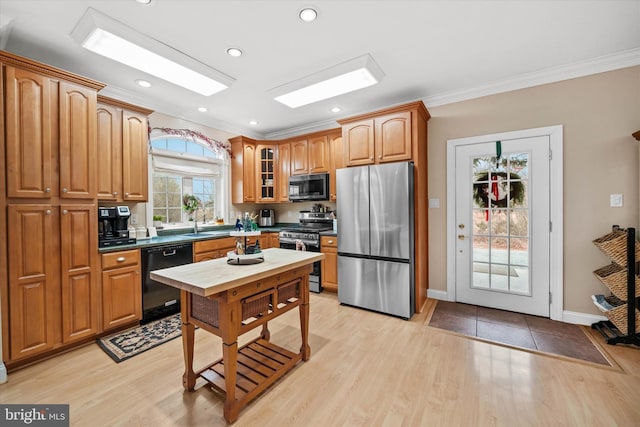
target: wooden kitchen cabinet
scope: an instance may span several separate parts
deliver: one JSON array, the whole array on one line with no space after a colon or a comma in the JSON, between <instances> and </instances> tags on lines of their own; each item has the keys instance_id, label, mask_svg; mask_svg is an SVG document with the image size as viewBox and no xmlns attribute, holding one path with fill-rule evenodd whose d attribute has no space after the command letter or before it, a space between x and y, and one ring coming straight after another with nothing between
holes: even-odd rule
<instances>
[{"instance_id":1,"label":"wooden kitchen cabinet","mask_svg":"<svg viewBox=\"0 0 640 427\"><path fill-rule=\"evenodd\" d=\"M59 219L57 209L50 205L39 205L24 204L8 206L8 241L12 243L8 255L8 294L10 302L8 306L9 322L9 354L5 354L8 360L17 360L37 355L53 348L61 339L60 321L61 317L59 240Z\"/></svg>"},{"instance_id":2,"label":"wooden kitchen cabinet","mask_svg":"<svg viewBox=\"0 0 640 427\"><path fill-rule=\"evenodd\" d=\"M91 199L95 198L96 132L96 94L104 85L5 52L0 52L0 60L3 70L5 92L4 127L6 138L7 197L12 198L34 198L49 199L53 197Z\"/></svg>"},{"instance_id":3,"label":"wooden kitchen cabinet","mask_svg":"<svg viewBox=\"0 0 640 427\"><path fill-rule=\"evenodd\" d=\"M0 226L0 268L0 275L8 279L0 282L0 299L2 318L3 352L8 367L24 364L90 339L98 333L100 312L97 240L96 173L98 160L96 132L97 128L97 91L105 87L101 83L0 50L0 73L3 84L3 106L0 126L3 136L0 140L0 159L6 171L0 178L2 212L6 213Z\"/></svg>"},{"instance_id":4,"label":"wooden kitchen cabinet","mask_svg":"<svg viewBox=\"0 0 640 427\"><path fill-rule=\"evenodd\" d=\"M232 203L250 203L256 201L256 141L250 138L239 136L230 139L233 157L232 160Z\"/></svg>"},{"instance_id":5,"label":"wooden kitchen cabinet","mask_svg":"<svg viewBox=\"0 0 640 427\"><path fill-rule=\"evenodd\" d=\"M60 253L61 275L62 315L62 340L65 344L95 335L99 329L98 316L99 311L98 304L99 298L98 293L97 250L98 244L96 231L97 227L97 209L95 204L88 205L60 205Z\"/></svg>"},{"instance_id":6,"label":"wooden kitchen cabinet","mask_svg":"<svg viewBox=\"0 0 640 427\"><path fill-rule=\"evenodd\" d=\"M275 248L279 248L279 232L265 232L263 228L262 233L259 237L260 244L262 249Z\"/></svg>"},{"instance_id":7,"label":"wooden kitchen cabinet","mask_svg":"<svg viewBox=\"0 0 640 427\"><path fill-rule=\"evenodd\" d=\"M328 137L330 149L330 155L329 170L330 178L329 182L330 188L330 201L335 202L337 201L336 181L336 170L345 167L344 154L341 131L330 135Z\"/></svg>"},{"instance_id":8,"label":"wooden kitchen cabinet","mask_svg":"<svg viewBox=\"0 0 640 427\"><path fill-rule=\"evenodd\" d=\"M345 163L349 166L355 166L373 164L375 159L374 146L374 123L373 119L368 119L348 124L343 126L343 146Z\"/></svg>"},{"instance_id":9,"label":"wooden kitchen cabinet","mask_svg":"<svg viewBox=\"0 0 640 427\"><path fill-rule=\"evenodd\" d=\"M97 94L95 90L86 88L76 84L62 81L59 84L59 158L60 198L96 199L96 168L97 164L96 113Z\"/></svg>"},{"instance_id":10,"label":"wooden kitchen cabinet","mask_svg":"<svg viewBox=\"0 0 640 427\"><path fill-rule=\"evenodd\" d=\"M359 119L347 119L339 121L343 126L342 130L343 134L344 154L347 166L354 166L370 164L411 160L413 156L413 132L414 128L412 116L418 107L400 109L392 109L387 113L376 113L374 117L366 116Z\"/></svg>"},{"instance_id":11,"label":"wooden kitchen cabinet","mask_svg":"<svg viewBox=\"0 0 640 427\"><path fill-rule=\"evenodd\" d=\"M101 254L102 276L102 327L104 331L121 327L125 325L137 322L142 318L142 291L141 272L140 249L128 250Z\"/></svg>"},{"instance_id":12,"label":"wooden kitchen cabinet","mask_svg":"<svg viewBox=\"0 0 640 427\"><path fill-rule=\"evenodd\" d=\"M338 274L337 270L338 262L338 240L337 236L321 236L321 252L326 255L322 262L321 267L322 289L333 292L338 292Z\"/></svg>"},{"instance_id":13,"label":"wooden kitchen cabinet","mask_svg":"<svg viewBox=\"0 0 640 427\"><path fill-rule=\"evenodd\" d=\"M215 239L194 242L193 247L193 258L194 262L199 262L214 259L226 257L228 252L234 250L236 246L236 239L232 237L225 238Z\"/></svg>"},{"instance_id":14,"label":"wooden kitchen cabinet","mask_svg":"<svg viewBox=\"0 0 640 427\"><path fill-rule=\"evenodd\" d=\"M148 122L147 117L134 111L123 110L123 134L122 138L123 156L123 170L122 174L123 196L123 200L128 201L145 202L148 198Z\"/></svg>"},{"instance_id":15,"label":"wooden kitchen cabinet","mask_svg":"<svg viewBox=\"0 0 640 427\"><path fill-rule=\"evenodd\" d=\"M256 168L257 166L256 174L257 178L256 187L256 201L260 203L271 203L276 202L277 178L276 170L277 168L277 144L258 144L256 147Z\"/></svg>"},{"instance_id":16,"label":"wooden kitchen cabinet","mask_svg":"<svg viewBox=\"0 0 640 427\"><path fill-rule=\"evenodd\" d=\"M98 332L97 255L97 234L91 232L97 229L97 210L95 205L68 205L54 206L47 204L12 204L8 206L9 238L12 245L9 255L10 360L16 360L36 355L59 346L93 336Z\"/></svg>"},{"instance_id":17,"label":"wooden kitchen cabinet","mask_svg":"<svg viewBox=\"0 0 640 427\"><path fill-rule=\"evenodd\" d=\"M289 186L288 182L291 175L291 147L289 143L280 143L278 146L278 166L276 178L277 188L277 202L289 202Z\"/></svg>"},{"instance_id":18,"label":"wooden kitchen cabinet","mask_svg":"<svg viewBox=\"0 0 640 427\"><path fill-rule=\"evenodd\" d=\"M310 174L317 173L329 172L330 168L330 147L329 140L327 135L320 135L309 138L307 142L308 160L308 171Z\"/></svg>"},{"instance_id":19,"label":"wooden kitchen cabinet","mask_svg":"<svg viewBox=\"0 0 640 427\"><path fill-rule=\"evenodd\" d=\"M290 142L291 150L291 175L309 174L307 143L307 139L307 138L294 140Z\"/></svg>"},{"instance_id":20,"label":"wooden kitchen cabinet","mask_svg":"<svg viewBox=\"0 0 640 427\"><path fill-rule=\"evenodd\" d=\"M10 66L3 66L5 94L5 120L4 124L6 139L6 176L7 196L11 198L51 198L54 186L54 167L52 157L54 149L57 145L57 118L55 113L58 97L54 80L47 76Z\"/></svg>"},{"instance_id":21,"label":"wooden kitchen cabinet","mask_svg":"<svg viewBox=\"0 0 640 427\"><path fill-rule=\"evenodd\" d=\"M102 96L98 96L97 117L97 134L98 148L102 155L97 165L97 196L99 200L124 201L140 202L148 200L148 115L154 111Z\"/></svg>"}]
</instances>

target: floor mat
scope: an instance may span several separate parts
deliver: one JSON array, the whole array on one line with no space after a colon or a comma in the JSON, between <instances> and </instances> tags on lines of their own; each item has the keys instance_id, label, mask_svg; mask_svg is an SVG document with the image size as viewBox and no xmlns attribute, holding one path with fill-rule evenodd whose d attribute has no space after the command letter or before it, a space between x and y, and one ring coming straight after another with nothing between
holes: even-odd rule
<instances>
[{"instance_id":1,"label":"floor mat","mask_svg":"<svg viewBox=\"0 0 640 427\"><path fill-rule=\"evenodd\" d=\"M467 304L438 301L429 322L429 326L456 332L461 334L515 347L582 360L609 366L613 366L584 332L580 326L551 320L547 318L482 307Z\"/></svg>"},{"instance_id":2,"label":"floor mat","mask_svg":"<svg viewBox=\"0 0 640 427\"><path fill-rule=\"evenodd\" d=\"M117 363L121 362L157 346L181 336L181 315L179 313L159 320L154 321L142 326L136 327L97 339L97 344Z\"/></svg>"}]
</instances>

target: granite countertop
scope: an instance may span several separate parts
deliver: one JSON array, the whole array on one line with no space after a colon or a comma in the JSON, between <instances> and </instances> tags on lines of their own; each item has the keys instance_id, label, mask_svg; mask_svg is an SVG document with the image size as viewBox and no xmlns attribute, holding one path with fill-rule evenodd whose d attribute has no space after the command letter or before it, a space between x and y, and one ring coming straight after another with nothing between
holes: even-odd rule
<instances>
[{"instance_id":1,"label":"granite countertop","mask_svg":"<svg viewBox=\"0 0 640 427\"><path fill-rule=\"evenodd\" d=\"M229 265L226 258L217 259L152 271L151 278L162 283L199 295L208 296L271 276L276 274L294 269L324 259L325 255L318 252L306 252L275 248L264 249L264 262L256 264L240 265ZM211 271L215 271L217 273L212 276Z\"/></svg>"},{"instance_id":2,"label":"granite countertop","mask_svg":"<svg viewBox=\"0 0 640 427\"><path fill-rule=\"evenodd\" d=\"M159 231L162 234L152 238L139 239L133 244L115 246L111 247L103 247L99 248L99 253L104 253L149 247L191 242L229 237L229 232L234 230L234 226L220 226L221 228L216 230L206 229L195 234L191 231L184 232L176 230L171 233ZM277 226L258 228L263 233L279 232L282 228L291 226L291 224L275 224Z\"/></svg>"}]
</instances>

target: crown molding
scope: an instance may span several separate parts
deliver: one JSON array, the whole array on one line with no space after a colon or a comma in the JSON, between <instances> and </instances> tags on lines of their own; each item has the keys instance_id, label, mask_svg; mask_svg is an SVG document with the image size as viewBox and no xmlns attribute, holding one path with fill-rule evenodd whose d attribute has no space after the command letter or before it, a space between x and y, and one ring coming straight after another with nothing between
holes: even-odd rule
<instances>
[{"instance_id":1,"label":"crown molding","mask_svg":"<svg viewBox=\"0 0 640 427\"><path fill-rule=\"evenodd\" d=\"M422 100L428 108L505 92L537 86L624 68L640 65L640 48L636 48L579 62L520 75L515 77L456 91L447 92L426 97Z\"/></svg>"}]
</instances>

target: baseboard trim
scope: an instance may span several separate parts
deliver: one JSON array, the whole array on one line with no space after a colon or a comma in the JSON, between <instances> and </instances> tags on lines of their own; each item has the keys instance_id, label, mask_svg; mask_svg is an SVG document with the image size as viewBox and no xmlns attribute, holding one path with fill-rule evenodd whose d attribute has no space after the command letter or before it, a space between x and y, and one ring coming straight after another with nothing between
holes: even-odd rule
<instances>
[{"instance_id":1,"label":"baseboard trim","mask_svg":"<svg viewBox=\"0 0 640 427\"><path fill-rule=\"evenodd\" d=\"M591 326L589 325L603 320L607 320L607 317L590 314L563 310L562 321L568 323Z\"/></svg>"},{"instance_id":2,"label":"baseboard trim","mask_svg":"<svg viewBox=\"0 0 640 427\"><path fill-rule=\"evenodd\" d=\"M427 297L432 299L448 301L448 295L447 291L437 290L428 289L427 292Z\"/></svg>"}]
</instances>

